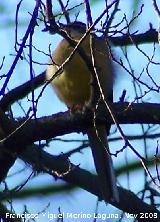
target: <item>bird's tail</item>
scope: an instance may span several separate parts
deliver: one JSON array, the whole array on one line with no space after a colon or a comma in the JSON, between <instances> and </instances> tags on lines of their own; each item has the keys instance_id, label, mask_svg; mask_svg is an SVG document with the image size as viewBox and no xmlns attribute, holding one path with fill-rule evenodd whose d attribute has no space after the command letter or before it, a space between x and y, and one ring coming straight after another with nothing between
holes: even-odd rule
<instances>
[{"instance_id":1,"label":"bird's tail","mask_svg":"<svg viewBox=\"0 0 160 222\"><path fill-rule=\"evenodd\" d=\"M89 128L87 132L94 160L99 182L102 195L103 199L107 202L110 200L113 202L119 202L119 195L118 190L116 184L116 179L113 167L112 159L109 152L109 148L107 139L107 135L105 126L98 126L95 128Z\"/></svg>"}]
</instances>

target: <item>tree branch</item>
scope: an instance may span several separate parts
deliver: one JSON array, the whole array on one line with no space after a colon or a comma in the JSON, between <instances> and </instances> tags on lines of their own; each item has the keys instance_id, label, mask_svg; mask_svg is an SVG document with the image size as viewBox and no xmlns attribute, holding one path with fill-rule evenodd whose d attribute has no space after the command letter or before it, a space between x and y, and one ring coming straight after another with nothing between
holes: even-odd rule
<instances>
[{"instance_id":1,"label":"tree branch","mask_svg":"<svg viewBox=\"0 0 160 222\"><path fill-rule=\"evenodd\" d=\"M123 34L122 36L114 37L109 37L110 40L114 46L122 46L133 45L133 43L137 45L139 44L150 43L158 43L158 32L154 29L151 27L150 30L146 31L145 33L129 35L125 34L127 35Z\"/></svg>"},{"instance_id":2,"label":"tree branch","mask_svg":"<svg viewBox=\"0 0 160 222\"><path fill-rule=\"evenodd\" d=\"M85 133L88 127L92 126L92 115L85 115L77 113L78 114L72 115L70 114L70 110L66 112L54 114L50 116L38 118L35 120L28 120L21 129L23 135L27 134L27 141L23 141L28 143L28 141L33 142L44 139L49 139L57 136L61 136L70 133L77 132L77 133L81 132ZM160 114L159 110L160 108L160 104L149 103L137 104L136 103L129 106L129 103L116 103L112 106L116 116L119 124L141 124L139 123L148 124L160 124ZM101 112L97 118L97 123L104 123L107 125L113 122L109 114L104 109L102 114ZM22 124L24 120L18 121L18 125ZM25 140L25 137L22 138ZM17 140L18 142L18 137Z\"/></svg>"},{"instance_id":3,"label":"tree branch","mask_svg":"<svg viewBox=\"0 0 160 222\"><path fill-rule=\"evenodd\" d=\"M40 148L35 146L33 147L28 147L25 152L23 152L20 156L21 159L26 162L30 164L36 171L41 172L46 172L54 176L54 172L57 171L61 173L67 171L69 167L69 163L66 159L59 157L51 155L44 151L39 149ZM146 218L145 220L140 218L141 214L144 213L155 213L157 216L157 218L147 219L147 221L155 222L160 220L160 212L153 206L151 206L147 204L140 199L133 193L132 192L120 187L118 187L118 188L120 195L120 202L118 203L111 203L111 204L125 212L136 214L137 214L138 221L146 221ZM98 177L93 175L87 171L76 166L72 164L72 169L65 176L60 179L62 179L67 182L82 188L86 190L99 197L99 199L102 199L98 178Z\"/></svg>"},{"instance_id":4,"label":"tree branch","mask_svg":"<svg viewBox=\"0 0 160 222\"><path fill-rule=\"evenodd\" d=\"M30 80L23 84L13 89L9 92L3 96L3 97L0 101L0 106L3 111L6 111L12 104L18 100L23 98L27 96L32 90L37 88L44 84L45 80L45 71L43 72L35 78L31 80Z\"/></svg>"},{"instance_id":5,"label":"tree branch","mask_svg":"<svg viewBox=\"0 0 160 222\"><path fill-rule=\"evenodd\" d=\"M28 120L23 126L22 120L17 122L12 123L13 120L8 119L1 111L0 120L0 125L4 128L4 132L13 132L10 130L18 129L17 131L8 137L3 141L3 145L12 153L17 152L17 146L18 148L18 152L21 157L24 161L29 163L38 171L44 171L53 175L55 171L63 173L68 171L69 164L68 160L53 156L37 148L27 148L27 145L31 145L35 141L54 137L55 136L62 135L67 133L85 131L86 127L88 127L88 123L86 123L89 119L80 114L73 116L68 112L56 114L49 117L45 117L34 120ZM77 167L71 164L72 168L63 179L67 182L77 185L101 198L100 194L100 190L98 187L98 182L97 177L92 175L88 172ZM150 206L142 201L138 198L133 193L119 187L120 197L120 204L113 204L120 209L126 212L133 213L137 213L140 217L140 213L147 212L152 212L157 213L158 217L159 218L159 212L152 206ZM122 121L126 121L127 115L135 117L138 111L146 117L146 112L152 120L160 121L154 113L156 110L158 114L160 104L132 104L127 110L128 104L126 103L123 104L115 104L115 109L118 108L117 114L122 115L121 120L119 115L118 119ZM147 220L150 221L160 221L156 219ZM22 127L18 126L22 123ZM145 108L141 109L143 105Z\"/></svg>"},{"instance_id":6,"label":"tree branch","mask_svg":"<svg viewBox=\"0 0 160 222\"><path fill-rule=\"evenodd\" d=\"M38 118L36 120L32 119L22 119L13 123L15 124L10 123L14 120L4 118L1 112L0 119L1 126L5 132L5 136L12 132L12 135L7 139L8 146L12 147L12 151L17 145L20 148L21 145L29 145L36 141L49 139L58 136L75 132L81 132L85 133L88 127L92 126L92 114L82 114L78 113L74 115L69 112L66 112L54 114L50 116ZM160 114L159 110L160 108L160 104L149 103L137 104L120 103L116 103L112 105L112 107L116 116L119 124L136 124L140 123L147 124L160 124ZM97 115L97 124L105 123L107 125L113 123L113 121L108 113L105 109L101 109L104 111ZM11 129L7 129L10 124Z\"/></svg>"}]
</instances>

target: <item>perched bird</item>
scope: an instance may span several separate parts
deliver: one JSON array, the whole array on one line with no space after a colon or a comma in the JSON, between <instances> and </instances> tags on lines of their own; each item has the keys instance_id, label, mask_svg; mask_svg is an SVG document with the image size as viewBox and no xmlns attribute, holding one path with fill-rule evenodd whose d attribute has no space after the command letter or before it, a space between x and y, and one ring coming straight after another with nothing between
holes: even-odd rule
<instances>
[{"instance_id":1,"label":"perched bird","mask_svg":"<svg viewBox=\"0 0 160 222\"><path fill-rule=\"evenodd\" d=\"M91 86L92 74L86 63L85 59L76 51L72 58L64 65L62 73L55 77L51 82L52 85L56 93L60 100L66 104L70 109L77 107L83 107L90 101L91 93ZM116 185L116 181L115 174L113 169L113 165L109 150L107 139L107 132L108 130L105 125L98 125L98 126L87 129L87 132L94 160L96 169L98 176L102 197L105 201L109 201L118 202L119 198L118 190ZM112 98L113 80L113 70L111 62L109 55L109 50L105 41L103 38L99 37L94 33L91 33L94 43L93 45L94 49L94 57L98 78L103 94L106 99ZM72 45L65 39L63 39L53 53L51 62L46 72L46 77L49 81L58 69L65 61L70 55L74 49L73 45ZM75 22L63 25L63 29L71 39L75 40L78 44L78 42L86 32L86 24L79 22ZM81 44L80 47L88 58L91 63L92 61L90 41L90 36L88 35Z\"/></svg>"}]
</instances>

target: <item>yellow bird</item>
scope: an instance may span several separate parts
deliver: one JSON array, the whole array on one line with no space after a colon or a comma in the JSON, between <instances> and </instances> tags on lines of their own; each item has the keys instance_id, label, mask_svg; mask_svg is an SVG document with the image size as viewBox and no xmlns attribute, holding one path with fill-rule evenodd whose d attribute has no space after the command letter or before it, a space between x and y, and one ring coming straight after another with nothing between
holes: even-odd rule
<instances>
[{"instance_id":1,"label":"yellow bird","mask_svg":"<svg viewBox=\"0 0 160 222\"><path fill-rule=\"evenodd\" d=\"M83 107L89 102L91 94L91 81L92 75L86 64L83 58L77 51L73 56L64 66L62 73L53 79L51 83L56 93L60 100L66 104L68 108ZM119 198L118 190L116 184L116 180L111 157L109 151L107 139L107 130L105 126L96 126L96 129L92 127L93 128L88 129L87 132L95 164L96 169L98 176L102 197L105 201L118 202ZM112 97L113 81L113 71L111 61L109 57L109 51L106 43L104 39L95 35L95 33L91 33L94 41L94 47L96 68L101 88L103 92L105 98ZM70 55L74 49L66 39L63 39L55 50L52 56L52 60L49 65L46 73L46 77L49 81L52 78L58 69L65 61ZM74 22L63 26L63 28L71 38L78 42L86 32L86 25L80 22ZM91 37L87 36L80 46L83 50L92 63L90 42L90 38Z\"/></svg>"}]
</instances>

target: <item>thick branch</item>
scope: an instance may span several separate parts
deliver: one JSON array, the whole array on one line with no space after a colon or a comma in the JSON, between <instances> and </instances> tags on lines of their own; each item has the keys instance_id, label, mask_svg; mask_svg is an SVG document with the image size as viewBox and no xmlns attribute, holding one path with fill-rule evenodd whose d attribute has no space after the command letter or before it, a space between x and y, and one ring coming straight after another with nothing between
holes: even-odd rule
<instances>
[{"instance_id":1,"label":"thick branch","mask_svg":"<svg viewBox=\"0 0 160 222\"><path fill-rule=\"evenodd\" d=\"M0 102L0 106L2 110L6 111L9 107L11 105L18 100L23 98L27 96L32 90L37 88L43 84L44 84L45 80L45 71L43 72L35 78L31 80L30 80L23 84L15 88L3 96L3 97Z\"/></svg>"},{"instance_id":2,"label":"thick branch","mask_svg":"<svg viewBox=\"0 0 160 222\"><path fill-rule=\"evenodd\" d=\"M4 138L9 137L5 139L1 145L1 152L5 155L1 155L1 164L3 161L3 166L6 166L5 171L1 169L0 172L0 178L1 180L6 176L7 172L14 162L16 158L15 154L24 151L27 145L30 145L34 142L42 140L45 140L59 136L75 132L85 132L88 127L92 125L92 120L91 116L87 115L82 115L78 114L74 115L70 115L70 112L67 112L55 114L48 117L37 118L36 120L26 120L17 121L10 120L1 110L0 115L0 124L5 134ZM117 117L119 123L155 123L159 124L160 120L160 111L159 113L160 105L158 104L152 104L148 103L138 104L133 104L128 107L128 103L116 103L118 104L113 104L113 108ZM104 123L106 120L106 124L112 123L111 117L104 111L104 113L101 113L99 120L96 122ZM11 156L7 154L12 153Z\"/></svg>"},{"instance_id":3,"label":"thick branch","mask_svg":"<svg viewBox=\"0 0 160 222\"><path fill-rule=\"evenodd\" d=\"M14 153L17 147L23 150L19 150L21 156L23 160L31 164L36 170L40 171L44 171L51 174L56 170L58 172L66 172L69 166L69 162L64 159L52 156L45 152L36 148L28 148L26 149L26 145L30 145L39 138L40 139L49 138L53 137L52 131L59 134L66 134L67 128L69 132L76 131L80 131L86 127L86 119L80 115L76 116L70 115L66 111L66 113L44 118L39 119L35 120L29 120L24 126L19 129L4 142L5 148L10 147L10 151ZM63 179L67 182L74 184L81 187L98 196L101 198L99 190L98 185L97 177L92 175L86 171L72 165L72 169ZM120 203L114 205L126 212L134 213L151 212L157 212L159 218L159 212L153 207L148 205L139 199L132 193L124 189L119 188L120 196ZM2 126L5 127L5 132L11 132L6 125L6 121L11 128L15 125L10 123L11 120L5 118L1 112L1 117L0 121ZM155 107L158 111L159 106L156 104L141 104L147 106L151 105L153 110ZM133 104L139 109L138 104ZM151 221L159 221L157 219ZM134 109L130 111L133 112L136 107ZM25 147L26 151L24 149L24 143ZM117 105L122 105L121 103ZM119 106L119 110L121 110Z\"/></svg>"},{"instance_id":4,"label":"thick branch","mask_svg":"<svg viewBox=\"0 0 160 222\"><path fill-rule=\"evenodd\" d=\"M17 146L20 153L23 149L24 144L29 145L36 141L49 139L58 136L75 132L86 132L87 128L92 125L92 116L88 115L84 115L78 114L74 115L70 115L70 112L65 112L56 114L46 117L37 118L36 120L23 120L12 123L13 120L7 119L7 121L2 112L0 118L0 122L3 129L6 135L12 133L9 137L5 142L10 149L12 149L12 152L17 152ZM159 113L160 105L158 104L147 103L139 104L133 104L128 107L129 103L117 103L113 105L113 109L117 118L119 124L140 123L145 123L160 124L160 111ZM102 114L101 112L98 118L97 123L104 123L108 124L113 123L111 118L104 109ZM13 134L14 129L15 131Z\"/></svg>"},{"instance_id":5,"label":"thick branch","mask_svg":"<svg viewBox=\"0 0 160 222\"><path fill-rule=\"evenodd\" d=\"M66 172L69 168L69 161L63 158L51 155L42 150L41 149L40 151L38 147L30 147L23 153L22 153L20 157L26 162L32 165L32 166L35 170L43 172L47 172L54 176L54 171L58 171L59 173ZM111 204L125 212L131 213L138 214L138 218L140 215L140 213L157 213L157 218L148 219L147 222L152 221L152 222L156 221L158 222L160 219L160 212L154 207L147 204L140 199L133 193L120 187L118 187L118 188L120 195L120 201L117 205L117 203L111 203ZM102 199L98 179L98 177L93 175L87 171L80 168L76 166L72 165L72 170L68 172L68 174L62 178L64 180L69 183L73 184L80 187L97 196L101 199ZM143 220L139 218L138 221L145 221L143 218Z\"/></svg>"},{"instance_id":6,"label":"thick branch","mask_svg":"<svg viewBox=\"0 0 160 222\"><path fill-rule=\"evenodd\" d=\"M49 139L58 136L75 132L84 132L85 134L87 128L92 125L92 117L89 115L82 115L78 114L74 115L70 115L70 111L56 114L46 117L38 118L35 120L30 120L23 126L21 130L23 135L27 134L27 141L33 142L44 139ZM139 123L148 124L160 124L160 114L159 110L160 108L160 104L147 103L139 104L133 104L127 109L129 103L117 103L113 105L113 109L117 118L119 124L135 124ZM102 122L107 124L114 123L109 115L105 113L104 109L99 118L97 122L102 123ZM20 120L19 124L22 123Z\"/></svg>"},{"instance_id":7,"label":"thick branch","mask_svg":"<svg viewBox=\"0 0 160 222\"><path fill-rule=\"evenodd\" d=\"M129 35L124 35L117 37L111 37L109 38L113 45L116 46L123 46L135 44L139 45L138 44L150 43L157 42L158 44L158 32L154 29L151 28L151 29L145 32L145 33Z\"/></svg>"}]
</instances>

